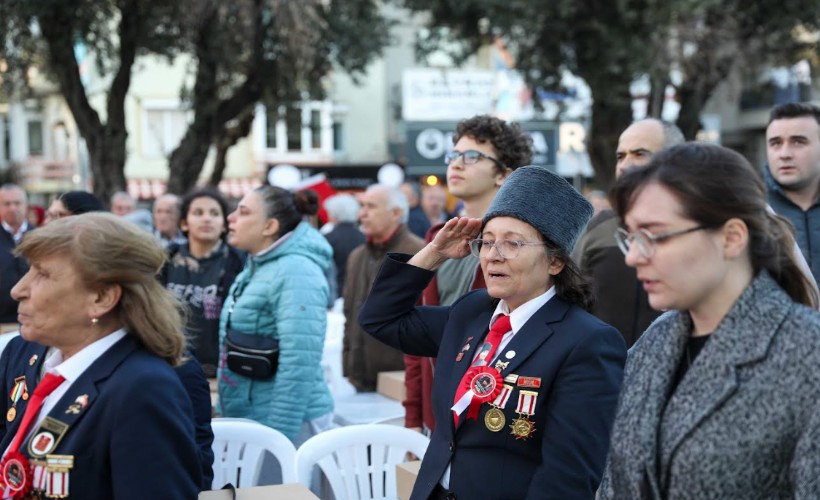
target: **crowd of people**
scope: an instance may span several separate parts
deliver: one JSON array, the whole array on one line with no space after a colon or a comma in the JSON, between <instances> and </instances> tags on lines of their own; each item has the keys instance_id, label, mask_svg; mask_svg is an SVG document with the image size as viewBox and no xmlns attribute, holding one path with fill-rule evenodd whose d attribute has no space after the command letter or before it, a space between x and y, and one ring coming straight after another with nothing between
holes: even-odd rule
<instances>
[{"instance_id":1,"label":"crowd of people","mask_svg":"<svg viewBox=\"0 0 820 500\"><path fill-rule=\"evenodd\" d=\"M217 190L203 189L157 197L150 212L124 191L103 202L84 190L61 193L43 210L29 210L26 192L15 184L0 185L0 385L5 391L0 428L0 485L4 498L194 498L213 483L212 416L248 418L280 431L296 445L333 426L334 401L322 368L328 310L338 306L346 318L341 357L344 375L358 392L375 392L379 372L405 370L405 425L431 437L412 495L413 500L462 498L649 499L820 498L820 293L820 108L792 102L772 109L766 133L767 163L762 173L737 152L709 143L687 142L675 126L652 118L626 124L615 152L616 183L610 192L580 193L564 179L532 162L532 142L519 126L485 114L458 122L443 184L372 185L360 193L341 193L321 201L316 193L264 186L247 193L234 207ZM324 207L329 221L320 228L315 215ZM209 379L219 388L213 408Z\"/></svg>"}]
</instances>

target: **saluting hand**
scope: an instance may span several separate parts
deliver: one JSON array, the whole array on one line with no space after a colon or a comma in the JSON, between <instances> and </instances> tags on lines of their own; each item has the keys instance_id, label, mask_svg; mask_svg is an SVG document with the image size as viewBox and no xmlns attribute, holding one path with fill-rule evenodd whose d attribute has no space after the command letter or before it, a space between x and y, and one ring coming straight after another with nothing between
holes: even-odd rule
<instances>
[{"instance_id":1,"label":"saluting hand","mask_svg":"<svg viewBox=\"0 0 820 500\"><path fill-rule=\"evenodd\" d=\"M436 235L434 239L408 261L409 264L426 269L435 270L447 259L460 259L470 254L469 241L477 237L481 228L481 219L465 217L455 217L446 222Z\"/></svg>"}]
</instances>

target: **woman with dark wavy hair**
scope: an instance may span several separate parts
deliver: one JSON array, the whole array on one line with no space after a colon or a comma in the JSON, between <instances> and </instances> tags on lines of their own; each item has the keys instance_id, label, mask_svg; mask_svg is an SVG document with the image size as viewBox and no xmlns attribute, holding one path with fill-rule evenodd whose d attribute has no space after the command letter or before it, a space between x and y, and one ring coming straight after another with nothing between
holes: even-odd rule
<instances>
[{"instance_id":1,"label":"woman with dark wavy hair","mask_svg":"<svg viewBox=\"0 0 820 500\"><path fill-rule=\"evenodd\" d=\"M764 184L760 176L741 155L721 146L690 142L658 153L647 166L622 175L612 193L613 207L623 223L616 236L628 264L635 268L653 308L670 311L652 324L630 351L601 496L605 499L639 498L700 499L820 499L820 405L820 313L807 306L816 302L816 295L796 261L791 239L784 236L791 228L767 210Z\"/></svg>"},{"instance_id":2,"label":"woman with dark wavy hair","mask_svg":"<svg viewBox=\"0 0 820 500\"><path fill-rule=\"evenodd\" d=\"M376 338L411 355L438 356L432 396L436 424L411 499L468 498L592 498L601 478L626 355L624 342L618 331L584 311L590 294L568 254L594 211L588 201L563 179L540 167L521 167L512 172L497 193L483 219L462 217L449 220L432 241L414 256L393 254L387 256L358 318L363 328ZM472 252L479 259L487 289L471 291L449 306L414 306L436 270L445 260L465 257Z\"/></svg>"}]
</instances>

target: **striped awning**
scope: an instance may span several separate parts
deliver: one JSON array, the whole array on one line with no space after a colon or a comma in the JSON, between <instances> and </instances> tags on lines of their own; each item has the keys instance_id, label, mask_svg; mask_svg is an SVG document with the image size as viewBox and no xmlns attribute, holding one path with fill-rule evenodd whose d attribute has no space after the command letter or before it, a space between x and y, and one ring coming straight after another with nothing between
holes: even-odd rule
<instances>
[{"instance_id":1,"label":"striped awning","mask_svg":"<svg viewBox=\"0 0 820 500\"><path fill-rule=\"evenodd\" d=\"M127 180L127 189L129 193L137 199L144 200L149 200L157 198L166 192L167 188L167 181L162 179L132 178ZM227 198L240 199L248 192L262 185L262 181L257 178L226 178L221 181L218 187L221 194Z\"/></svg>"}]
</instances>

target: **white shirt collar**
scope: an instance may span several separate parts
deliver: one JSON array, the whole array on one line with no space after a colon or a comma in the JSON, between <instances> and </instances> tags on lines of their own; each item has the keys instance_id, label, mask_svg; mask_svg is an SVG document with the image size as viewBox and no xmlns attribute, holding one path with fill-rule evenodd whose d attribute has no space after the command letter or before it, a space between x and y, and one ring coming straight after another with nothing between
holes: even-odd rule
<instances>
[{"instance_id":1,"label":"white shirt collar","mask_svg":"<svg viewBox=\"0 0 820 500\"><path fill-rule=\"evenodd\" d=\"M20 239L25 231L28 230L28 221L23 221L16 233L13 228L8 224L4 221L2 221L2 226L4 230L11 234L15 242L19 242Z\"/></svg>"},{"instance_id":2,"label":"white shirt collar","mask_svg":"<svg viewBox=\"0 0 820 500\"><path fill-rule=\"evenodd\" d=\"M50 350L44 362L44 372L49 372L56 373L64 377L69 384L65 385L68 386L79 378L86 369L109 349L126 335L126 330L122 328L90 344L82 349L65 361L61 352L58 348Z\"/></svg>"},{"instance_id":3,"label":"white shirt collar","mask_svg":"<svg viewBox=\"0 0 820 500\"><path fill-rule=\"evenodd\" d=\"M524 303L511 313L507 304L504 300L500 300L490 320L490 327L497 317L503 314L509 315L511 324L512 332L515 333L544 305L556 294L555 286L552 286L544 293Z\"/></svg>"}]
</instances>

